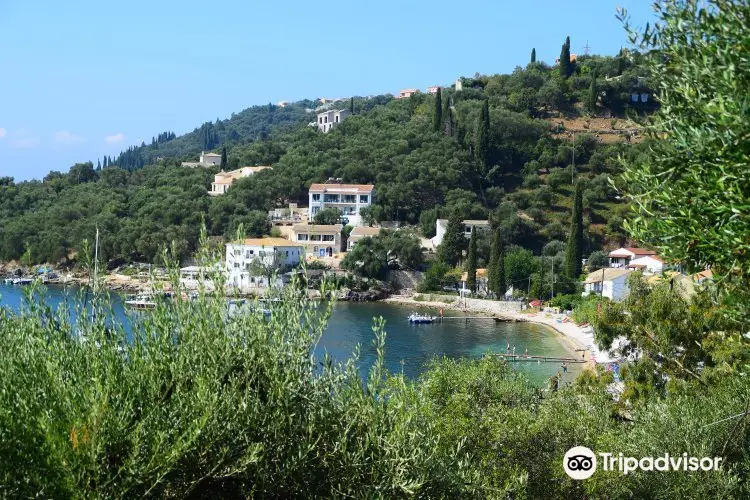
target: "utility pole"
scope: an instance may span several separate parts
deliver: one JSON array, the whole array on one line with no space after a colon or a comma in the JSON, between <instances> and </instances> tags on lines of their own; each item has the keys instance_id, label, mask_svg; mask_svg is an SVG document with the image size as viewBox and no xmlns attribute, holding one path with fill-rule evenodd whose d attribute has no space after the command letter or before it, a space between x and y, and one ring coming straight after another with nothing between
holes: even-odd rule
<instances>
[{"instance_id":1,"label":"utility pole","mask_svg":"<svg viewBox=\"0 0 750 500\"><path fill-rule=\"evenodd\" d=\"M555 299L554 298L554 285L555 281L554 268L554 256L552 256L552 267L551 286L551 300Z\"/></svg>"},{"instance_id":2,"label":"utility pole","mask_svg":"<svg viewBox=\"0 0 750 500\"><path fill-rule=\"evenodd\" d=\"M603 297L603 291L604 277L604 273L605 269L603 266L602 271L602 276L600 290L600 297Z\"/></svg>"},{"instance_id":3,"label":"utility pole","mask_svg":"<svg viewBox=\"0 0 750 500\"><path fill-rule=\"evenodd\" d=\"M584 47L584 53L585 55L589 55L589 49L591 48L588 43L588 41L587 41L585 46Z\"/></svg>"},{"instance_id":4,"label":"utility pole","mask_svg":"<svg viewBox=\"0 0 750 500\"><path fill-rule=\"evenodd\" d=\"M527 299L529 298L530 294L530 288L531 274L528 278L527 293Z\"/></svg>"}]
</instances>

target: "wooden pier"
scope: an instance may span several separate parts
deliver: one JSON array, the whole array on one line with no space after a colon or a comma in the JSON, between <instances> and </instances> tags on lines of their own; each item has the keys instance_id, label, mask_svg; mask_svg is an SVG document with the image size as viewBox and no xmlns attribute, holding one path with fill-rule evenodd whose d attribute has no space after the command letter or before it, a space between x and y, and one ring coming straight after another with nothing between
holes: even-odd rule
<instances>
[{"instance_id":1,"label":"wooden pier","mask_svg":"<svg viewBox=\"0 0 750 500\"><path fill-rule=\"evenodd\" d=\"M435 322L441 322L444 320L463 320L467 321L472 320L493 320L497 322L511 322L516 321L512 318L499 317L491 316L478 316L474 317L470 316L455 316L451 317L445 316L439 316L435 317Z\"/></svg>"},{"instance_id":2,"label":"wooden pier","mask_svg":"<svg viewBox=\"0 0 750 500\"><path fill-rule=\"evenodd\" d=\"M488 355L501 357L509 361L528 361L551 362L581 363L586 363L584 359L560 357L544 356L537 356L521 354L492 353Z\"/></svg>"}]
</instances>

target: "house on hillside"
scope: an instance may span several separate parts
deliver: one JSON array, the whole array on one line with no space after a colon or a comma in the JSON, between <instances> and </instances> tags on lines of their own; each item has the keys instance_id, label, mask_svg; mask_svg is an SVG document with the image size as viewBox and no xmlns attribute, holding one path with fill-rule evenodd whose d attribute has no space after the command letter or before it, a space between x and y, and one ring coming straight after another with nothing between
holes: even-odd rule
<instances>
[{"instance_id":1,"label":"house on hillside","mask_svg":"<svg viewBox=\"0 0 750 500\"><path fill-rule=\"evenodd\" d=\"M402 99L409 98L414 95L420 93L420 90L415 88L410 88L412 89L403 89L399 91L399 96L398 94L397 99Z\"/></svg>"},{"instance_id":2,"label":"house on hillside","mask_svg":"<svg viewBox=\"0 0 750 500\"><path fill-rule=\"evenodd\" d=\"M631 247L629 248L620 248L609 253L610 267L614 268L627 267L631 260L648 256L656 256L656 252L648 249Z\"/></svg>"},{"instance_id":3,"label":"house on hillside","mask_svg":"<svg viewBox=\"0 0 750 500\"><path fill-rule=\"evenodd\" d=\"M343 184L341 179L330 178L324 183L311 185L309 191L309 207L308 218L311 222L317 213L326 208L332 207L340 209L342 216L342 224L357 226L362 225L361 212L363 208L368 207L374 203L375 189L373 184Z\"/></svg>"},{"instance_id":4,"label":"house on hillside","mask_svg":"<svg viewBox=\"0 0 750 500\"><path fill-rule=\"evenodd\" d=\"M231 185L238 179L250 176L260 171L273 168L269 166L247 166L239 169L227 172L222 171L215 175L215 178L211 188L207 193L211 196L218 196L226 193Z\"/></svg>"},{"instance_id":5,"label":"house on hillside","mask_svg":"<svg viewBox=\"0 0 750 500\"><path fill-rule=\"evenodd\" d=\"M488 220L471 220L467 219L462 221L462 232L466 238L470 238L471 234L472 228L476 227L478 231L485 230L489 230L490 225ZM438 246L441 244L446 232L448 223L448 219L436 219L436 235L431 240L434 247Z\"/></svg>"},{"instance_id":6,"label":"house on hillside","mask_svg":"<svg viewBox=\"0 0 750 500\"><path fill-rule=\"evenodd\" d=\"M659 274L663 272L664 263L657 255L646 255L641 257L637 257L630 260L626 267L631 270L636 271L640 271L646 274Z\"/></svg>"},{"instance_id":7,"label":"house on hillside","mask_svg":"<svg viewBox=\"0 0 750 500\"><path fill-rule=\"evenodd\" d=\"M332 257L341 251L341 232L343 228L342 224L330 225L302 224L296 224L292 227L291 236L292 242L303 247L307 256L322 257Z\"/></svg>"},{"instance_id":8,"label":"house on hillside","mask_svg":"<svg viewBox=\"0 0 750 500\"><path fill-rule=\"evenodd\" d=\"M319 131L326 133L345 120L352 113L347 109L343 109L341 110L329 110L317 114L317 126Z\"/></svg>"},{"instance_id":9,"label":"house on hillside","mask_svg":"<svg viewBox=\"0 0 750 500\"><path fill-rule=\"evenodd\" d=\"M303 247L283 238L254 238L226 244L226 258L225 262L228 281L227 286L246 294L253 289L282 285L281 274L290 269L300 264L304 252ZM278 273L275 282L269 283L268 275L272 272Z\"/></svg>"},{"instance_id":10,"label":"house on hillside","mask_svg":"<svg viewBox=\"0 0 750 500\"><path fill-rule=\"evenodd\" d=\"M182 162L180 166L192 168L201 167L206 167L221 166L221 155L213 153L206 153L202 151L199 157L199 162Z\"/></svg>"},{"instance_id":11,"label":"house on hillside","mask_svg":"<svg viewBox=\"0 0 750 500\"><path fill-rule=\"evenodd\" d=\"M586 296L592 294L608 298L614 301L619 301L625 298L629 292L629 287L626 279L633 272L625 268L603 268L588 274L584 282L584 291L581 295Z\"/></svg>"},{"instance_id":12,"label":"house on hillside","mask_svg":"<svg viewBox=\"0 0 750 500\"><path fill-rule=\"evenodd\" d=\"M308 211L307 207L298 207L298 203L289 203L288 208L274 208L268 212L268 218L273 226L291 226L295 224L307 223Z\"/></svg>"},{"instance_id":13,"label":"house on hillside","mask_svg":"<svg viewBox=\"0 0 750 500\"><path fill-rule=\"evenodd\" d=\"M437 94L440 91L441 87L439 86L431 86L427 88L427 93L433 95Z\"/></svg>"},{"instance_id":14,"label":"house on hillside","mask_svg":"<svg viewBox=\"0 0 750 500\"><path fill-rule=\"evenodd\" d=\"M357 243L357 242L366 237L370 237L377 236L382 228L362 226L358 226L353 229L348 238L347 245L347 251L351 251Z\"/></svg>"}]
</instances>

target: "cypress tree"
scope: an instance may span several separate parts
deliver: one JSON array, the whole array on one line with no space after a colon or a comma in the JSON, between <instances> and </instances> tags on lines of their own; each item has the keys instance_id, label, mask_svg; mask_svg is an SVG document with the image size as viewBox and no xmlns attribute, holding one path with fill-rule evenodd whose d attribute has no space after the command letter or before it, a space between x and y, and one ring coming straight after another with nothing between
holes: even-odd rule
<instances>
[{"instance_id":1,"label":"cypress tree","mask_svg":"<svg viewBox=\"0 0 750 500\"><path fill-rule=\"evenodd\" d=\"M97 170L101 170L102 166L101 167L101 162L99 159L97 162Z\"/></svg>"},{"instance_id":2,"label":"cypress tree","mask_svg":"<svg viewBox=\"0 0 750 500\"><path fill-rule=\"evenodd\" d=\"M592 80L590 86L589 93L587 97L586 103L586 107L588 112L593 115L596 111L597 97L597 75L595 71L592 74Z\"/></svg>"},{"instance_id":3,"label":"cypress tree","mask_svg":"<svg viewBox=\"0 0 750 500\"><path fill-rule=\"evenodd\" d=\"M349 110L352 115L354 114L354 97L351 97L350 100L350 108Z\"/></svg>"},{"instance_id":4,"label":"cypress tree","mask_svg":"<svg viewBox=\"0 0 750 500\"><path fill-rule=\"evenodd\" d=\"M489 289L495 296L498 299L504 295L506 290L505 283L504 254L504 243L501 234L500 229L496 229L493 235L491 246L490 257L488 265L488 285Z\"/></svg>"},{"instance_id":5,"label":"cypress tree","mask_svg":"<svg viewBox=\"0 0 750 500\"><path fill-rule=\"evenodd\" d=\"M570 41L569 37L566 37L566 40L562 47L560 57L559 68L560 74L563 78L567 78L571 74L572 70L570 60Z\"/></svg>"},{"instance_id":6,"label":"cypress tree","mask_svg":"<svg viewBox=\"0 0 750 500\"><path fill-rule=\"evenodd\" d=\"M535 63L536 61L536 55L535 48L532 48L531 55L531 63Z\"/></svg>"},{"instance_id":7,"label":"cypress tree","mask_svg":"<svg viewBox=\"0 0 750 500\"><path fill-rule=\"evenodd\" d=\"M481 172L482 174L486 173L489 159L489 125L490 127L489 116L488 101L484 99L479 121L477 125L477 129L475 145L475 157L480 166Z\"/></svg>"},{"instance_id":8,"label":"cypress tree","mask_svg":"<svg viewBox=\"0 0 750 500\"><path fill-rule=\"evenodd\" d=\"M477 246L476 227L472 227L471 236L468 251L466 263L467 280L466 283L471 292L475 294L477 286L476 280L477 264Z\"/></svg>"},{"instance_id":9,"label":"cypress tree","mask_svg":"<svg viewBox=\"0 0 750 500\"><path fill-rule=\"evenodd\" d=\"M223 148L222 146L221 158L221 162L220 166L222 170L227 166L227 153L226 146L224 146Z\"/></svg>"},{"instance_id":10,"label":"cypress tree","mask_svg":"<svg viewBox=\"0 0 750 500\"><path fill-rule=\"evenodd\" d=\"M441 94L441 89L438 90L435 96L435 100L433 118L433 128L435 132L439 132L443 123L443 118L442 114L443 110Z\"/></svg>"},{"instance_id":11,"label":"cypress tree","mask_svg":"<svg viewBox=\"0 0 750 500\"><path fill-rule=\"evenodd\" d=\"M576 182L574 204L571 219L571 226L565 254L565 261L564 274L569 281L570 286L567 288L572 288L573 282L578 279L582 269L583 241L583 213L582 202L583 182Z\"/></svg>"},{"instance_id":12,"label":"cypress tree","mask_svg":"<svg viewBox=\"0 0 750 500\"><path fill-rule=\"evenodd\" d=\"M463 235L461 218L458 212L453 212L449 218L444 237L438 249L438 260L451 266L455 266L461 258L461 253L465 246L465 239Z\"/></svg>"}]
</instances>

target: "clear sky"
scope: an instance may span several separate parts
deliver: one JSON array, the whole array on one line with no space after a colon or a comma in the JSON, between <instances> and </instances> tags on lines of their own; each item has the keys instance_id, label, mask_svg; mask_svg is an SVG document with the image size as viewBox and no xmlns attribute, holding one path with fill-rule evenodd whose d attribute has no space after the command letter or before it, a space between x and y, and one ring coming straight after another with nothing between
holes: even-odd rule
<instances>
[{"instance_id":1,"label":"clear sky","mask_svg":"<svg viewBox=\"0 0 750 500\"><path fill-rule=\"evenodd\" d=\"M567 34L571 37L571 53L583 53L587 41L593 53L613 55L628 41L615 15L618 4L627 8L637 24L652 20L651 0L578 0L571 2L544 0L431 1L385 0L374 2L331 0L326 2L229 0L138 0L118 1L86 0L60 1L0 0L0 176L9 175L19 180L42 177L50 170L67 171L73 163L111 155L169 129L181 135L208 120L222 119L251 105L306 98L395 93L401 88L451 84L460 75L505 73L527 63L532 46L536 48L537 59L553 63Z\"/></svg>"}]
</instances>

